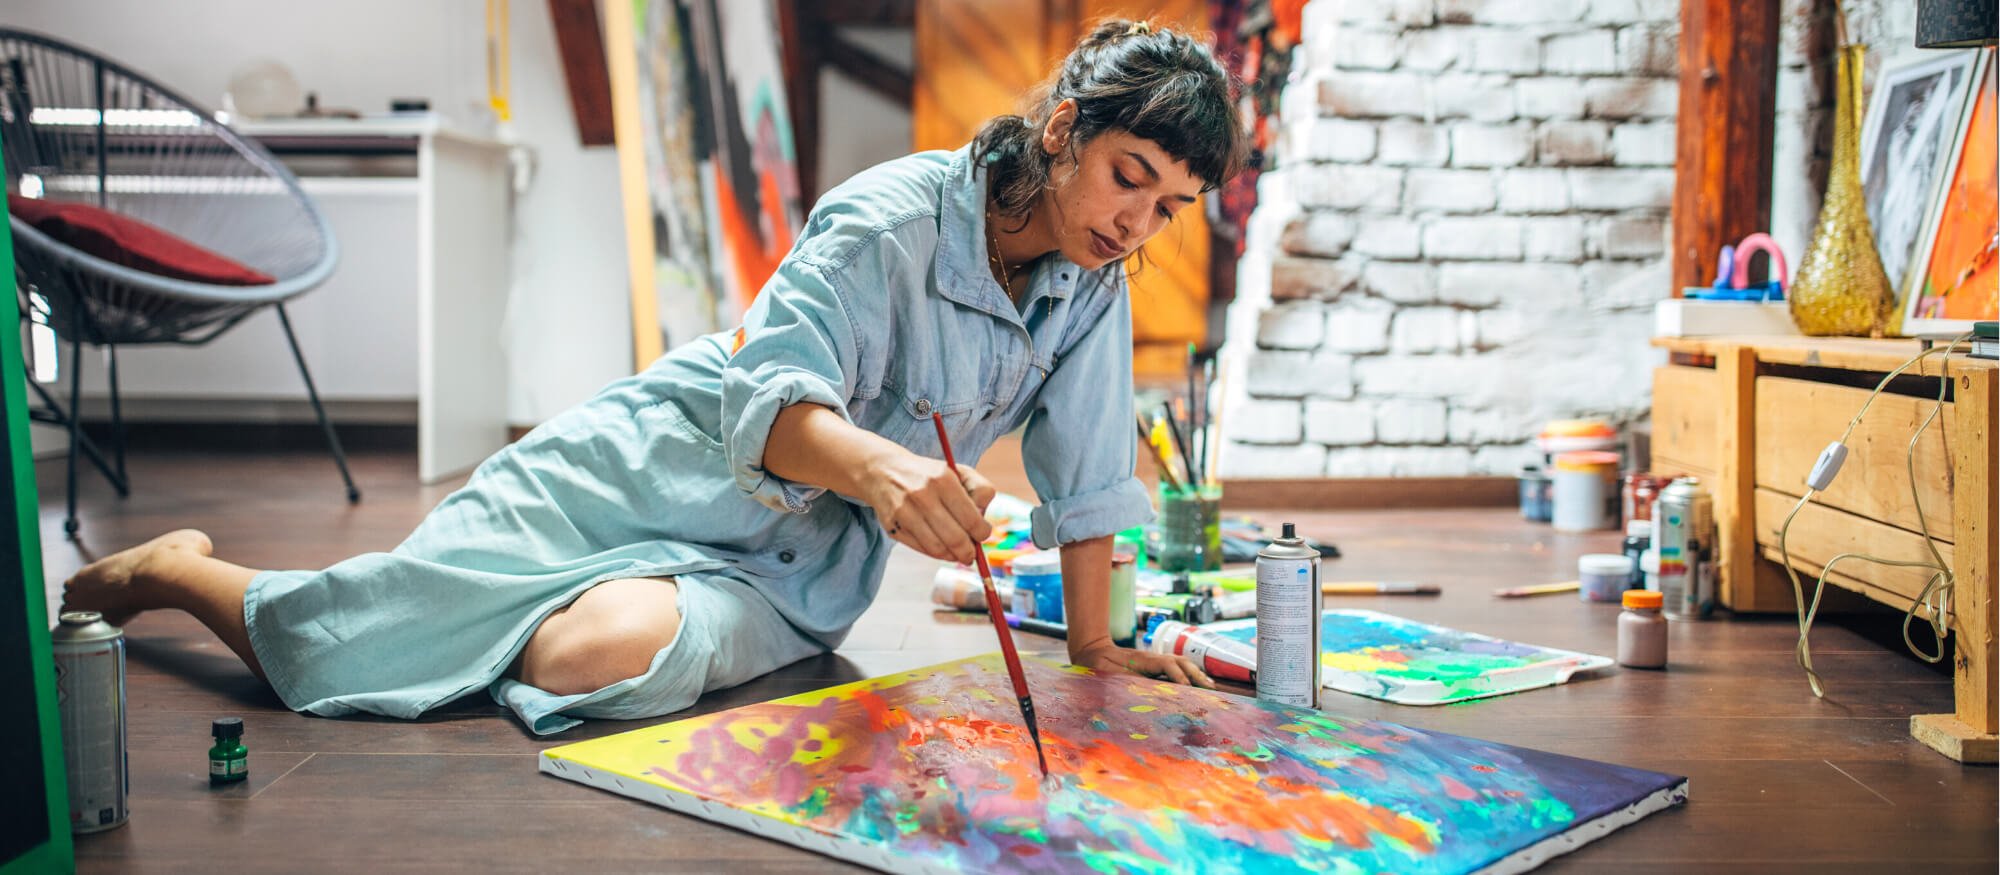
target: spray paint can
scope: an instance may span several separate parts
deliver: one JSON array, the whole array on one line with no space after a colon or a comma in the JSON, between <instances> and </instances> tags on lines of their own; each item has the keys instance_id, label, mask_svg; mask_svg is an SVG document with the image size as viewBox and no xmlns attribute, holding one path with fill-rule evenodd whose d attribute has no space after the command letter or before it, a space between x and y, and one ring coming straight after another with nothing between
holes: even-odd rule
<instances>
[{"instance_id":1,"label":"spray paint can","mask_svg":"<svg viewBox=\"0 0 2000 875\"><path fill-rule=\"evenodd\" d=\"M128 815L129 772L126 745L125 643L120 629L105 622L97 611L63 612L51 636L68 781L71 829L78 834L112 829L125 823Z\"/></svg>"},{"instance_id":2,"label":"spray paint can","mask_svg":"<svg viewBox=\"0 0 2000 875\"><path fill-rule=\"evenodd\" d=\"M1294 523L1283 523L1281 536L1259 552L1256 562L1256 694L1259 699L1295 706L1315 707L1320 686L1320 554L1297 537Z\"/></svg>"},{"instance_id":3,"label":"spray paint can","mask_svg":"<svg viewBox=\"0 0 2000 875\"><path fill-rule=\"evenodd\" d=\"M1658 555L1658 585L1664 599L1663 614L1674 619L1702 619L1712 614L1716 587L1714 558L1716 534L1711 498L1697 478L1683 477L1668 485L1660 494L1655 509L1655 549Z\"/></svg>"}]
</instances>

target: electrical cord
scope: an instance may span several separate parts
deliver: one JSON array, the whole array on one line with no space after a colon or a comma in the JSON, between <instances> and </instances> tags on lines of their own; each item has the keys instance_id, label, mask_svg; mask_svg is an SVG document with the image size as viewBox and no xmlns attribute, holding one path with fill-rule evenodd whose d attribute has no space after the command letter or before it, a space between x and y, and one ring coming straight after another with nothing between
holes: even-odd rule
<instances>
[{"instance_id":1,"label":"electrical cord","mask_svg":"<svg viewBox=\"0 0 2000 875\"><path fill-rule=\"evenodd\" d=\"M1789 530L1800 511L1820 492L1829 486L1847 455L1846 443L1878 396L1894 378L1931 355L1942 354L1945 358L1973 336L1968 332L1943 347L1925 349L1884 376L1849 423L1840 438L1825 448L1808 477L1806 492L1788 514L1779 531L1779 546L1785 571L1793 587L1800 631L1794 658L1806 673L1813 695L1824 699L1824 685L1812 664L1809 633L1823 595L1827 577L1840 562L1852 559L1888 566L1927 568L1933 572L1906 612L1902 627L1903 640L1913 654L1933 665L1944 658L1945 619L1956 577L1943 559L1928 528L1915 475L1915 452L1925 430L1941 413L1950 379L1947 367L1941 369L1937 402L1915 431L1907 447L1906 468L1919 527L1933 562L1888 559L1855 552L1840 553L1825 563L1817 579L1810 608L1805 602L1802 583L1792 563L1788 545ZM1926 619L1933 632L1935 653L1924 653L1910 637L1910 626L1920 608L1930 612Z\"/></svg>"}]
</instances>

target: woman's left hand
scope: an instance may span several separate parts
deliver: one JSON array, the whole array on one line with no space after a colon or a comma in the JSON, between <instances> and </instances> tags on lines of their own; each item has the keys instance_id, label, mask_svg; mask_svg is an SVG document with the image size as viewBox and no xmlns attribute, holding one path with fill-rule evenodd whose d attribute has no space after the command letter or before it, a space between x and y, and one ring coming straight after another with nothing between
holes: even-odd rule
<instances>
[{"instance_id":1,"label":"woman's left hand","mask_svg":"<svg viewBox=\"0 0 2000 875\"><path fill-rule=\"evenodd\" d=\"M1192 661L1183 656L1153 653L1108 644L1091 648L1079 655L1073 655L1072 662L1099 672L1137 674L1210 689L1215 689L1214 681Z\"/></svg>"}]
</instances>

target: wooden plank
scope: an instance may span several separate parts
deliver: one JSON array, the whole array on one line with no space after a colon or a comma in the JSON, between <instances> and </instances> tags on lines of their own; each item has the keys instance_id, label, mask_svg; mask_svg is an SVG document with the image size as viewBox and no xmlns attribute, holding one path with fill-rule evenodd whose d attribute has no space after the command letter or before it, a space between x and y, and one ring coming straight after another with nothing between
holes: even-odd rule
<instances>
[{"instance_id":1,"label":"wooden plank","mask_svg":"<svg viewBox=\"0 0 2000 875\"><path fill-rule=\"evenodd\" d=\"M1999 726L2000 708L1996 708L1996 629L1995 566L2000 560L2000 527L1995 527L1994 510L2000 499L2000 463L1996 463L1996 412L2000 412L2000 375L1990 371L1980 374L1961 374L1957 380L1951 451L1956 475L1954 503L1959 536L1954 556L1957 648L1955 679L1956 714L1961 723L1984 736L1989 750Z\"/></svg>"},{"instance_id":2,"label":"wooden plank","mask_svg":"<svg viewBox=\"0 0 2000 875\"><path fill-rule=\"evenodd\" d=\"M1711 355L1722 348L1753 347L1759 362L1880 372L1886 373L1922 351L1923 342L1912 339L1886 339L1746 335L1719 337L1653 338L1651 345L1675 353L1694 355ZM1964 370L2000 370L2000 361L1970 358L1960 353L1949 361L1952 374ZM1939 368L1934 357L1907 371L1912 374L1938 376Z\"/></svg>"},{"instance_id":3,"label":"wooden plank","mask_svg":"<svg viewBox=\"0 0 2000 875\"><path fill-rule=\"evenodd\" d=\"M781 59L793 140L796 172L805 205L810 208L823 192L819 185L819 107L821 100L820 80L824 42L834 38L830 27L820 17L824 12L820 3L797 0L776 0L774 5L780 36ZM906 94L902 102L909 102Z\"/></svg>"},{"instance_id":4,"label":"wooden plank","mask_svg":"<svg viewBox=\"0 0 2000 875\"><path fill-rule=\"evenodd\" d=\"M558 44L559 52L580 142L585 146L615 145L615 137L610 80L606 62L605 45L594 0L547 0Z\"/></svg>"},{"instance_id":5,"label":"wooden plank","mask_svg":"<svg viewBox=\"0 0 2000 875\"><path fill-rule=\"evenodd\" d=\"M1805 478L1826 446L1839 437L1870 394L1868 390L1769 376L1757 378L1755 485L1791 495L1803 494ZM1927 399L1886 393L1879 395L1846 444L1850 452L1836 480L1815 501L1914 532L1920 531L1917 508L1913 505L1907 456L1911 437L1936 405L1935 397ZM1917 446L1915 470L1924 519L1934 537L1953 541L1953 510L1951 460L1946 451L1945 429L1952 427L1954 405L1946 404L1946 412L1928 427Z\"/></svg>"},{"instance_id":6,"label":"wooden plank","mask_svg":"<svg viewBox=\"0 0 2000 875\"><path fill-rule=\"evenodd\" d=\"M1720 394L1711 401L1717 410L1715 426L1717 476L1711 479L1714 514L1718 537L1716 552L1719 598L1728 593L1723 603L1728 606L1736 596L1737 582L1754 582L1755 540L1753 505L1755 482L1754 449L1758 432L1754 411L1760 408L1754 351L1740 347L1718 352L1713 381ZM1747 606L1759 604L1751 590L1740 601Z\"/></svg>"},{"instance_id":7,"label":"wooden plank","mask_svg":"<svg viewBox=\"0 0 2000 875\"><path fill-rule=\"evenodd\" d=\"M1720 469L1721 436L1719 424L1730 403L1722 378L1715 370L1670 365L1655 369L1653 383L1653 452L1656 457L1668 457L1711 472Z\"/></svg>"},{"instance_id":8,"label":"wooden plank","mask_svg":"<svg viewBox=\"0 0 2000 875\"><path fill-rule=\"evenodd\" d=\"M1766 0L1686 0L1681 5L1680 69L1676 172L1672 214L1672 292L1677 298L1682 287L1704 285L1715 269L1713 260L1722 245L1736 242L1748 233L1766 230L1769 224L1777 55L1771 48L1779 43L1779 4Z\"/></svg>"},{"instance_id":9,"label":"wooden plank","mask_svg":"<svg viewBox=\"0 0 2000 875\"><path fill-rule=\"evenodd\" d=\"M1383 478L1223 479L1224 507L1229 510L1438 508L1511 506L1518 504L1518 482L1512 477Z\"/></svg>"},{"instance_id":10,"label":"wooden plank","mask_svg":"<svg viewBox=\"0 0 2000 875\"><path fill-rule=\"evenodd\" d=\"M1932 562L1931 553L1924 547L1922 537L1902 529L1811 502L1800 511L1790 530L1789 546L1794 567L1803 570L1809 568L1816 577L1824 563L1843 553L1861 553L1894 560ZM1896 600L1885 602L1897 607L1907 607L1922 591L1931 574L1924 568L1888 566L1849 559L1836 566L1834 581L1845 579L1866 582L1894 596ZM1776 548L1780 528L1798 498L1760 487L1755 495L1755 521L1758 545ZM1936 547L1948 565L1953 559L1953 546L1941 543Z\"/></svg>"},{"instance_id":11,"label":"wooden plank","mask_svg":"<svg viewBox=\"0 0 2000 875\"><path fill-rule=\"evenodd\" d=\"M1796 615L1800 601L1810 607L1822 566L1800 558L1795 551L1792 559L1799 578L1800 592L1794 593L1790 576L1786 574L1779 549L1774 545L1757 547L1760 559L1753 585L1760 587L1757 597L1769 596L1768 606L1757 610ZM1822 615L1851 610L1870 601L1900 611L1908 610L1912 601L1910 596L1847 573L1851 563L1844 562L1826 579L1829 585L1823 592L1820 611ZM1922 646L1929 646L1929 633L1923 630L1923 619L1912 620L1911 637Z\"/></svg>"},{"instance_id":12,"label":"wooden plank","mask_svg":"<svg viewBox=\"0 0 2000 875\"><path fill-rule=\"evenodd\" d=\"M635 13L631 3L607 2L603 21L607 64L610 80L615 138L618 142L622 210L625 220L628 275L631 290L632 350L635 374L651 365L664 351L659 325L654 256L656 248L644 154Z\"/></svg>"},{"instance_id":13,"label":"wooden plank","mask_svg":"<svg viewBox=\"0 0 2000 875\"><path fill-rule=\"evenodd\" d=\"M909 104L914 86L911 74L888 63L869 51L861 48L837 35L829 33L820 37L818 49L823 60L838 71L887 99L900 104Z\"/></svg>"},{"instance_id":14,"label":"wooden plank","mask_svg":"<svg viewBox=\"0 0 2000 875\"><path fill-rule=\"evenodd\" d=\"M1994 764L2000 761L2000 741L1992 732L1977 732L1951 714L1919 714L1911 717L1911 735L1927 746L1958 762L1970 764Z\"/></svg>"}]
</instances>

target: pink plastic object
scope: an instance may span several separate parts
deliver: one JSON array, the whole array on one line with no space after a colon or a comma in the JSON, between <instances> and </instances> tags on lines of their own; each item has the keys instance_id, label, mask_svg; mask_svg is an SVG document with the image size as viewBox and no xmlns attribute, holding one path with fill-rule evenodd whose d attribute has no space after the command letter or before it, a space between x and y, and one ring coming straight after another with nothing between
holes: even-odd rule
<instances>
[{"instance_id":1,"label":"pink plastic object","mask_svg":"<svg viewBox=\"0 0 2000 875\"><path fill-rule=\"evenodd\" d=\"M1730 286L1735 289L1747 289L1750 261L1752 255L1759 251L1767 252L1771 261L1772 273L1785 289L1789 289L1790 281L1787 263L1782 252L1774 240L1768 234L1759 232L1748 235L1737 245Z\"/></svg>"}]
</instances>

